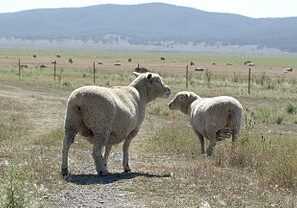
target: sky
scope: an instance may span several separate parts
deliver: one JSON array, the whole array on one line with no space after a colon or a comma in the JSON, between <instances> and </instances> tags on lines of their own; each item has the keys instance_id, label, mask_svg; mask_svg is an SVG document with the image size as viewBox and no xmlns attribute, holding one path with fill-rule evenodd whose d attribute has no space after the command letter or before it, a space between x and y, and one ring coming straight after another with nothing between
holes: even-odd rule
<instances>
[{"instance_id":1,"label":"sky","mask_svg":"<svg viewBox=\"0 0 297 208\"><path fill-rule=\"evenodd\" d=\"M151 0L0 0L0 13L14 12L19 11L31 9L44 8L52 8L79 7L102 4L110 3L115 4L137 4L153 2L160 2L183 6L191 7L202 10L212 12L234 13L256 18L265 17L284 17L297 16L297 0L161 0L157 1Z\"/></svg>"}]
</instances>

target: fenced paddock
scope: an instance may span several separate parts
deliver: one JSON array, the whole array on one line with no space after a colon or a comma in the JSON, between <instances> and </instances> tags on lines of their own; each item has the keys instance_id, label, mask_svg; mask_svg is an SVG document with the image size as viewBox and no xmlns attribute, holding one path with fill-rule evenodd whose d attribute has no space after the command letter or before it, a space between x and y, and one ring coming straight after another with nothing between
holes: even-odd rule
<instances>
[{"instance_id":1,"label":"fenced paddock","mask_svg":"<svg viewBox=\"0 0 297 208\"><path fill-rule=\"evenodd\" d=\"M217 144L215 156L206 159L199 154L198 140L188 125L188 119L180 113L168 110L166 104L168 100L161 99L149 104L146 117L139 136L132 142L131 157L132 171L161 176L156 178L142 176L114 182L108 185L115 190L120 189L129 200L151 207L196 207L206 202L215 207L265 207L269 206L282 207L296 207L297 203L296 189L297 183L296 157L297 135L297 57L261 57L223 56L192 54L113 52L81 52L25 51L0 50L0 105L1 109L0 128L0 175L9 180L0 180L0 190L3 202L11 197L13 183L18 188L17 193L29 200L25 203L48 205L65 206L71 201L61 202L59 193L73 194L79 188L85 187L84 191L78 190L81 195L88 192L92 185L100 187L93 191L99 196L103 194L99 191L108 187L102 178L90 186L84 186L69 182L65 183L59 176L60 154L63 119L67 96L75 87L94 84L94 67L95 71L95 84L102 86L126 85L134 79L132 72L139 65L160 74L173 91L172 97L177 91L188 89L202 96L230 95L235 97L243 104L245 113L243 130L238 147L234 153L230 153L230 140ZM70 155L72 172L87 175L94 172L93 162L89 155L90 145L78 138ZM110 163L112 170L120 170L120 147L114 147ZM251 60L256 66L244 65L245 60ZM250 93L248 93L249 73L251 68ZM54 59L56 63L56 80L54 76ZM205 71L195 71L195 68L203 68ZM186 79L186 66L188 66L188 79ZM293 68L291 72L285 72L286 68ZM19 58L21 65L28 66L19 68ZM44 63L47 68L39 68ZM69 62L70 57L74 63ZM117 192L109 195L117 195Z\"/></svg>"}]
</instances>

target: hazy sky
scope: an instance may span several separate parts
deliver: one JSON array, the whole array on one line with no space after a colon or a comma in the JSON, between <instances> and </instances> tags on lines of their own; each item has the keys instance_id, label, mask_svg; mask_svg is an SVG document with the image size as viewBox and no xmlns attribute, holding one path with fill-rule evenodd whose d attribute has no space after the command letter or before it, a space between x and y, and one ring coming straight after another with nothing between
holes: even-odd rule
<instances>
[{"instance_id":1,"label":"hazy sky","mask_svg":"<svg viewBox=\"0 0 297 208\"><path fill-rule=\"evenodd\" d=\"M137 4L151 2L161 2L192 7L206 11L234 13L252 17L282 17L297 16L297 0L161 0L157 1L147 0L0 0L0 13L11 12L39 8L49 8L72 7L79 7L93 5L110 3L117 4Z\"/></svg>"}]
</instances>

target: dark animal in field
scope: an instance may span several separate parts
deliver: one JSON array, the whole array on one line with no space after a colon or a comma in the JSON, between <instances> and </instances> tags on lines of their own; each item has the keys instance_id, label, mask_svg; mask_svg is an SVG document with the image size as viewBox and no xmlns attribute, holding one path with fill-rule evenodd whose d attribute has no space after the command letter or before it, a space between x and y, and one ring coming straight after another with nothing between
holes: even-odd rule
<instances>
[{"instance_id":1,"label":"dark animal in field","mask_svg":"<svg viewBox=\"0 0 297 208\"><path fill-rule=\"evenodd\" d=\"M190 66L194 66L195 64L195 63L191 61L190 64Z\"/></svg>"},{"instance_id":2,"label":"dark animal in field","mask_svg":"<svg viewBox=\"0 0 297 208\"><path fill-rule=\"evenodd\" d=\"M132 59L130 58L129 57L128 62L132 62Z\"/></svg>"},{"instance_id":3,"label":"dark animal in field","mask_svg":"<svg viewBox=\"0 0 297 208\"><path fill-rule=\"evenodd\" d=\"M40 68L45 68L49 67L45 64L40 65Z\"/></svg>"},{"instance_id":4,"label":"dark animal in field","mask_svg":"<svg viewBox=\"0 0 297 208\"><path fill-rule=\"evenodd\" d=\"M29 66L26 64L21 64L20 67L23 68L27 68Z\"/></svg>"},{"instance_id":5,"label":"dark animal in field","mask_svg":"<svg viewBox=\"0 0 297 208\"><path fill-rule=\"evenodd\" d=\"M58 53L56 56L57 58L61 58L61 57Z\"/></svg>"},{"instance_id":6,"label":"dark animal in field","mask_svg":"<svg viewBox=\"0 0 297 208\"><path fill-rule=\"evenodd\" d=\"M285 73L290 72L294 71L293 70L293 68L289 67L291 68L286 68L284 71Z\"/></svg>"},{"instance_id":7,"label":"dark animal in field","mask_svg":"<svg viewBox=\"0 0 297 208\"><path fill-rule=\"evenodd\" d=\"M203 72L205 69L203 68L195 68L195 71Z\"/></svg>"},{"instance_id":8,"label":"dark animal in field","mask_svg":"<svg viewBox=\"0 0 297 208\"><path fill-rule=\"evenodd\" d=\"M100 65L104 64L102 62L98 62L99 66Z\"/></svg>"},{"instance_id":9,"label":"dark animal in field","mask_svg":"<svg viewBox=\"0 0 297 208\"><path fill-rule=\"evenodd\" d=\"M37 58L37 57L34 53L33 58Z\"/></svg>"},{"instance_id":10,"label":"dark animal in field","mask_svg":"<svg viewBox=\"0 0 297 208\"><path fill-rule=\"evenodd\" d=\"M249 65L247 64L252 63L251 60L246 60L244 63L244 65Z\"/></svg>"},{"instance_id":11,"label":"dark animal in field","mask_svg":"<svg viewBox=\"0 0 297 208\"><path fill-rule=\"evenodd\" d=\"M160 57L161 60L165 60L165 57Z\"/></svg>"},{"instance_id":12,"label":"dark animal in field","mask_svg":"<svg viewBox=\"0 0 297 208\"><path fill-rule=\"evenodd\" d=\"M114 66L121 66L121 63L115 63Z\"/></svg>"},{"instance_id":13,"label":"dark animal in field","mask_svg":"<svg viewBox=\"0 0 297 208\"><path fill-rule=\"evenodd\" d=\"M68 62L72 64L73 63L73 59L71 58L69 58Z\"/></svg>"},{"instance_id":14,"label":"dark animal in field","mask_svg":"<svg viewBox=\"0 0 297 208\"><path fill-rule=\"evenodd\" d=\"M136 67L134 71L140 73L144 73L149 72L151 71L146 68L142 67Z\"/></svg>"},{"instance_id":15,"label":"dark animal in field","mask_svg":"<svg viewBox=\"0 0 297 208\"><path fill-rule=\"evenodd\" d=\"M212 62L212 65L216 65L216 62Z\"/></svg>"}]
</instances>

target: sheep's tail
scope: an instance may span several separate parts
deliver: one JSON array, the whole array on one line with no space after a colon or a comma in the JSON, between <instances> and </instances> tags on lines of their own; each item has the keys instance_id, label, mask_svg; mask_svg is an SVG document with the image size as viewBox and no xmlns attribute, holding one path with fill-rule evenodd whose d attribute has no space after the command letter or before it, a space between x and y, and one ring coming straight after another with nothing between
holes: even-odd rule
<instances>
[{"instance_id":1,"label":"sheep's tail","mask_svg":"<svg viewBox=\"0 0 297 208\"><path fill-rule=\"evenodd\" d=\"M241 129L242 117L242 107L240 108L239 106L233 105L230 104L228 110L227 122L227 126L234 130L232 132L233 134L237 134L239 133Z\"/></svg>"},{"instance_id":2,"label":"sheep's tail","mask_svg":"<svg viewBox=\"0 0 297 208\"><path fill-rule=\"evenodd\" d=\"M225 128L222 129L217 132L216 135L218 141L221 141L227 138L230 138L233 134L237 134L240 132L241 120L241 112L240 112L233 108L235 107L233 105L229 104L229 106L227 109L227 116Z\"/></svg>"}]
</instances>

